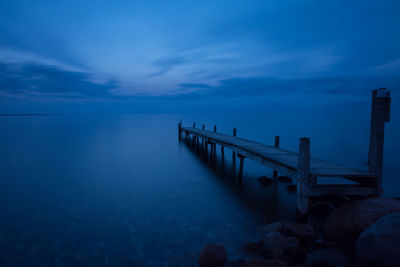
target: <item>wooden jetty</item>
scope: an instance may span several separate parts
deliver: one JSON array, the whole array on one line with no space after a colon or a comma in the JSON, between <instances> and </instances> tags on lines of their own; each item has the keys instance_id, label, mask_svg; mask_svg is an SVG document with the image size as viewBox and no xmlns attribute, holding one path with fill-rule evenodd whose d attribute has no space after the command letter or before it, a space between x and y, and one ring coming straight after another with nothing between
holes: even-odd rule
<instances>
[{"instance_id":1,"label":"wooden jetty","mask_svg":"<svg viewBox=\"0 0 400 267\"><path fill-rule=\"evenodd\" d=\"M382 170L383 154L384 124L390 120L390 104L391 100L390 91L385 88L373 90L372 97L372 104L369 151L368 159L369 169L364 171L346 167L330 162L311 157L310 148L310 138L306 137L300 138L299 151L295 152L281 149L279 145L280 141L279 136L275 136L274 145L267 145L237 137L237 130L233 128L233 134L229 135L217 132L217 128L215 125L213 131L206 130L204 124L201 129L196 128L194 122L192 127L182 127L182 121L178 125L179 140L184 132L187 140L192 139L193 144L200 148L208 155L208 149L210 145L210 155L215 158L216 152L216 145L220 145L222 159L224 159L224 147L229 148L232 152L233 164L236 164L236 156L240 161L238 178L242 179L244 159L248 158L273 169L274 177L280 173L293 178L297 183L297 210L302 214L307 213L310 198L333 194L363 196L379 196L382 192ZM324 177L340 177L355 182L351 184L318 184L316 179Z\"/></svg>"}]
</instances>

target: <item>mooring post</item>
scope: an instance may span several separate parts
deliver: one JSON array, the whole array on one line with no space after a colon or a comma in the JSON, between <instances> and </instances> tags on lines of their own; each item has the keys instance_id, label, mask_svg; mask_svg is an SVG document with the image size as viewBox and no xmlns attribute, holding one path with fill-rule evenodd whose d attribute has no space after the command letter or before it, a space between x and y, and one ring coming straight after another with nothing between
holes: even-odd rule
<instances>
[{"instance_id":1,"label":"mooring post","mask_svg":"<svg viewBox=\"0 0 400 267\"><path fill-rule=\"evenodd\" d=\"M279 148L280 138L279 136L275 136L274 143L275 148ZM273 172L273 177L277 177L278 176L278 172L279 171L275 170Z\"/></svg>"},{"instance_id":2,"label":"mooring post","mask_svg":"<svg viewBox=\"0 0 400 267\"><path fill-rule=\"evenodd\" d=\"M222 161L224 161L224 146L221 146L221 153Z\"/></svg>"},{"instance_id":3,"label":"mooring post","mask_svg":"<svg viewBox=\"0 0 400 267\"><path fill-rule=\"evenodd\" d=\"M379 194L382 194L382 176L383 158L384 136L384 130L385 122L390 122L391 100L391 96L390 91L385 88L381 88L379 89L373 90L372 95L371 119L370 132L370 139L368 161L369 167L369 171L377 175L377 186Z\"/></svg>"},{"instance_id":4,"label":"mooring post","mask_svg":"<svg viewBox=\"0 0 400 267\"><path fill-rule=\"evenodd\" d=\"M180 120L178 124L178 137L180 141L182 138L182 128L181 130L182 126L182 120Z\"/></svg>"},{"instance_id":5,"label":"mooring post","mask_svg":"<svg viewBox=\"0 0 400 267\"><path fill-rule=\"evenodd\" d=\"M236 161L236 152L232 152L232 157L233 165L235 165ZM235 138L237 134L237 130L235 127L233 130L233 135Z\"/></svg>"},{"instance_id":6,"label":"mooring post","mask_svg":"<svg viewBox=\"0 0 400 267\"><path fill-rule=\"evenodd\" d=\"M303 215L307 213L309 203L308 198L304 196L304 189L310 186L312 182L310 175L310 161L311 157L310 152L310 138L306 137L302 137L304 138L300 138L299 150L298 159L297 182L297 209L299 213Z\"/></svg>"},{"instance_id":7,"label":"mooring post","mask_svg":"<svg viewBox=\"0 0 400 267\"><path fill-rule=\"evenodd\" d=\"M239 182L242 182L243 173L244 157L243 155L239 154L238 153L238 157L240 158L239 175Z\"/></svg>"}]
</instances>

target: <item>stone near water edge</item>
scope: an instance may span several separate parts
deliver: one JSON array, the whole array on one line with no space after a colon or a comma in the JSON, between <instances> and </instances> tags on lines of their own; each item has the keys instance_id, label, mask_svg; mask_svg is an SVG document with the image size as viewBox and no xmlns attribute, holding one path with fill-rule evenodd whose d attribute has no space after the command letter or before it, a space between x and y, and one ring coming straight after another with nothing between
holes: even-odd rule
<instances>
[{"instance_id":1,"label":"stone near water edge","mask_svg":"<svg viewBox=\"0 0 400 267\"><path fill-rule=\"evenodd\" d=\"M347 241L355 241L361 232L380 218L388 214L395 212L400 212L400 201L389 198L371 198L367 199L351 201L335 209L327 218L324 223L324 235L328 240Z\"/></svg>"},{"instance_id":2,"label":"stone near water edge","mask_svg":"<svg viewBox=\"0 0 400 267\"><path fill-rule=\"evenodd\" d=\"M359 262L364 266L400 266L400 212L396 212L385 216L381 218L364 230L359 237L356 244L356 252Z\"/></svg>"},{"instance_id":3,"label":"stone near water edge","mask_svg":"<svg viewBox=\"0 0 400 267\"><path fill-rule=\"evenodd\" d=\"M264 231L268 233L271 232L280 232L282 228L282 221L279 221L269 224L263 228Z\"/></svg>"},{"instance_id":4,"label":"stone near water edge","mask_svg":"<svg viewBox=\"0 0 400 267\"><path fill-rule=\"evenodd\" d=\"M265 259L277 259L281 257L285 252L287 248L287 245L285 237L281 234L277 232L273 233L269 233L262 241L263 245L261 251L262 249L262 254Z\"/></svg>"},{"instance_id":5,"label":"stone near water edge","mask_svg":"<svg viewBox=\"0 0 400 267\"><path fill-rule=\"evenodd\" d=\"M333 249L319 249L308 254L306 260L304 264L304 267L317 267L321 266L332 267L342 267L347 266L348 262L348 258L344 254L337 250Z\"/></svg>"},{"instance_id":6,"label":"stone near water edge","mask_svg":"<svg viewBox=\"0 0 400 267\"><path fill-rule=\"evenodd\" d=\"M296 254L299 249L299 243L300 245L299 239L293 236L291 236L286 238L287 249L286 252L292 255Z\"/></svg>"},{"instance_id":7,"label":"stone near water edge","mask_svg":"<svg viewBox=\"0 0 400 267\"><path fill-rule=\"evenodd\" d=\"M261 185L266 186L270 185L273 181L272 179L265 176L261 176L257 178L258 181Z\"/></svg>"},{"instance_id":8,"label":"stone near water edge","mask_svg":"<svg viewBox=\"0 0 400 267\"><path fill-rule=\"evenodd\" d=\"M314 236L314 230L312 226L311 225L299 223L284 221L282 224L281 232L287 236L294 236L298 238L303 241L312 241L312 240Z\"/></svg>"},{"instance_id":9,"label":"stone near water edge","mask_svg":"<svg viewBox=\"0 0 400 267\"><path fill-rule=\"evenodd\" d=\"M198 262L198 266L201 267L216 267L223 266L227 260L227 253L225 247L221 245L212 244L208 244L203 250L199 258Z\"/></svg>"},{"instance_id":10,"label":"stone near water edge","mask_svg":"<svg viewBox=\"0 0 400 267\"><path fill-rule=\"evenodd\" d=\"M244 263L244 267L286 267L287 265L284 261L278 260L262 260L256 259L258 260L251 260L247 261Z\"/></svg>"}]
</instances>

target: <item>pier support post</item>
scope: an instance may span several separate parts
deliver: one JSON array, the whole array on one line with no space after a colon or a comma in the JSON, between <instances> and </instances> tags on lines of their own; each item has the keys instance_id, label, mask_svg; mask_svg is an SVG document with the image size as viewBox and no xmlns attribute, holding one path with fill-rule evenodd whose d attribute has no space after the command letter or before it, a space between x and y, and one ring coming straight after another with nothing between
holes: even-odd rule
<instances>
[{"instance_id":1,"label":"pier support post","mask_svg":"<svg viewBox=\"0 0 400 267\"><path fill-rule=\"evenodd\" d=\"M221 146L221 153L222 161L224 161L224 146Z\"/></svg>"},{"instance_id":2,"label":"pier support post","mask_svg":"<svg viewBox=\"0 0 400 267\"><path fill-rule=\"evenodd\" d=\"M236 163L236 152L232 152L232 157L233 165L237 164ZM235 127L233 130L233 135L235 138L237 134L237 130Z\"/></svg>"},{"instance_id":3,"label":"pier support post","mask_svg":"<svg viewBox=\"0 0 400 267\"><path fill-rule=\"evenodd\" d=\"M240 182L242 182L243 173L244 157L243 155L239 154L238 153L238 157L240 158L239 173L238 175L239 181Z\"/></svg>"},{"instance_id":4,"label":"pier support post","mask_svg":"<svg viewBox=\"0 0 400 267\"><path fill-rule=\"evenodd\" d=\"M180 120L178 124L178 137L180 141L182 138L182 120Z\"/></svg>"},{"instance_id":5,"label":"pier support post","mask_svg":"<svg viewBox=\"0 0 400 267\"><path fill-rule=\"evenodd\" d=\"M274 142L274 146L275 148L279 148L280 142L280 138L279 136L275 136ZM278 172L279 171L275 170L273 172L273 177L277 177L278 176Z\"/></svg>"},{"instance_id":6,"label":"pier support post","mask_svg":"<svg viewBox=\"0 0 400 267\"><path fill-rule=\"evenodd\" d=\"M312 182L310 175L310 162L311 158L310 151L310 138L306 137L302 137L304 138L300 138L299 152L298 157L297 184L297 209L299 213L303 215L307 213L308 209L309 202L308 198L304 196L304 189L310 186Z\"/></svg>"},{"instance_id":7,"label":"pier support post","mask_svg":"<svg viewBox=\"0 0 400 267\"><path fill-rule=\"evenodd\" d=\"M193 128L195 128L195 120L193 123Z\"/></svg>"},{"instance_id":8,"label":"pier support post","mask_svg":"<svg viewBox=\"0 0 400 267\"><path fill-rule=\"evenodd\" d=\"M217 127L218 126L214 125L214 132L217 132Z\"/></svg>"},{"instance_id":9,"label":"pier support post","mask_svg":"<svg viewBox=\"0 0 400 267\"><path fill-rule=\"evenodd\" d=\"M382 178L383 156L384 134L384 128L385 122L390 122L390 112L391 96L390 91L385 88L373 90L372 95L371 117L370 134L369 153L368 157L369 171L377 175L377 186L379 194L382 194Z\"/></svg>"}]
</instances>

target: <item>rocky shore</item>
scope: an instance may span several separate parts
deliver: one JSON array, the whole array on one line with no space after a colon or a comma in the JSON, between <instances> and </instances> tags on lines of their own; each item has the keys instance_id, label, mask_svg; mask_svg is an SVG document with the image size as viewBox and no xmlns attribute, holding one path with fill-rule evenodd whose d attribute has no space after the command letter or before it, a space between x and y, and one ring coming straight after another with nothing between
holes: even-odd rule
<instances>
[{"instance_id":1,"label":"rocky shore","mask_svg":"<svg viewBox=\"0 0 400 267\"><path fill-rule=\"evenodd\" d=\"M354 267L369 266L400 266L400 201L392 198L372 198L352 200L345 197L333 196L312 202L310 212L303 222L279 221L265 226L265 235L260 237L260 240L247 244L243 248L248 256L244 259L232 259L227 253L223 245L213 244L208 244L202 251L198 261L199 267L223 266L242 267L259 267L302 266L311 267L316 266ZM263 185L268 184L263 177L259 183Z\"/></svg>"}]
</instances>

